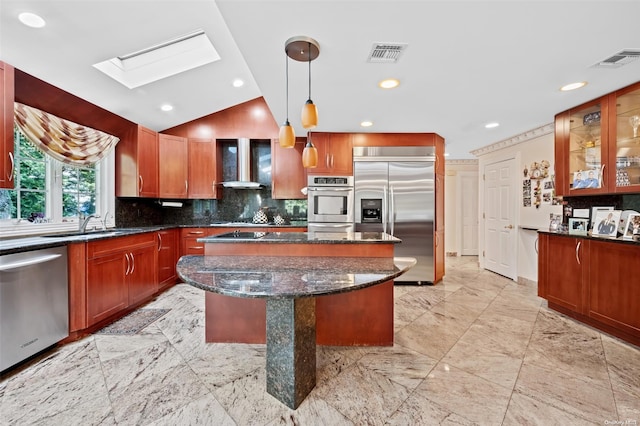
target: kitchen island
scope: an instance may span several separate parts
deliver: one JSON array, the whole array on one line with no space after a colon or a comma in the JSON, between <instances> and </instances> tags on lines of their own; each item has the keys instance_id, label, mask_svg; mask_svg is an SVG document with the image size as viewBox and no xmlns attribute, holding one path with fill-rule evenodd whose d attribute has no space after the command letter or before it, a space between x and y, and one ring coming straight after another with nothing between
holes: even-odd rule
<instances>
[{"instance_id":1,"label":"kitchen island","mask_svg":"<svg viewBox=\"0 0 640 426\"><path fill-rule=\"evenodd\" d=\"M202 239L205 244L205 256L183 256L178 263L178 273L184 281L206 291L206 342L267 343L267 391L291 408L296 408L315 385L315 344L366 345L393 345L393 280L415 264L415 259L393 258L393 244L401 241L382 232L365 235L357 233L315 236L307 233L295 233L254 235L238 233Z\"/></svg>"}]
</instances>

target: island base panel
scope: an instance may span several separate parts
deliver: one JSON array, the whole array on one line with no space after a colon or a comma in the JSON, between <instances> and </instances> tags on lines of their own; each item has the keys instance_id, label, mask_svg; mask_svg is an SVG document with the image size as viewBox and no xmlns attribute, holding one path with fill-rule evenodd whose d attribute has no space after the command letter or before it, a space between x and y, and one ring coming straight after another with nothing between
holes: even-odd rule
<instances>
[{"instance_id":1,"label":"island base panel","mask_svg":"<svg viewBox=\"0 0 640 426\"><path fill-rule=\"evenodd\" d=\"M266 313L267 351L266 360L267 392L292 409L296 409L316 385L316 319L315 315L316 301L313 297L300 299L268 299L266 303Z\"/></svg>"},{"instance_id":2,"label":"island base panel","mask_svg":"<svg viewBox=\"0 0 640 426\"><path fill-rule=\"evenodd\" d=\"M393 346L393 280L384 283L352 292L316 297L316 343L320 345L335 346ZM240 298L205 292L205 342L210 343L243 343L262 344L266 343L266 299L250 298Z\"/></svg>"},{"instance_id":3,"label":"island base panel","mask_svg":"<svg viewBox=\"0 0 640 426\"><path fill-rule=\"evenodd\" d=\"M388 282L352 292L317 297L316 316L317 326L316 331L318 344L330 346L393 346L394 331L393 322L394 315L393 280Z\"/></svg>"},{"instance_id":4,"label":"island base panel","mask_svg":"<svg viewBox=\"0 0 640 426\"><path fill-rule=\"evenodd\" d=\"M266 304L264 299L238 298L222 295L210 292L205 292L205 341L209 343L243 343L262 344L266 343Z\"/></svg>"}]
</instances>

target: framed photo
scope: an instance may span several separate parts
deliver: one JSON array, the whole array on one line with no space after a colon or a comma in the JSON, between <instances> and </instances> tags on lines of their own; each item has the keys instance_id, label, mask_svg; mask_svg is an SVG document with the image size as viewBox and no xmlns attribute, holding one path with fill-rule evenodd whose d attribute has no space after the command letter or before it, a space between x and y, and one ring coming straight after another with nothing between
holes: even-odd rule
<instances>
[{"instance_id":1,"label":"framed photo","mask_svg":"<svg viewBox=\"0 0 640 426\"><path fill-rule=\"evenodd\" d=\"M626 225L625 229L623 233L623 238L631 239L636 236L640 235L640 214L629 214L626 221Z\"/></svg>"},{"instance_id":2,"label":"framed photo","mask_svg":"<svg viewBox=\"0 0 640 426\"><path fill-rule=\"evenodd\" d=\"M592 236L600 236L617 237L617 230L619 223L621 212L620 210L597 210L595 216L594 227L592 230Z\"/></svg>"},{"instance_id":3,"label":"framed photo","mask_svg":"<svg viewBox=\"0 0 640 426\"><path fill-rule=\"evenodd\" d=\"M582 218L569 218L569 234L580 235L587 235L588 219Z\"/></svg>"},{"instance_id":4,"label":"framed photo","mask_svg":"<svg viewBox=\"0 0 640 426\"><path fill-rule=\"evenodd\" d=\"M595 219L597 211L603 210L606 211L613 211L615 207L611 206L594 206L596 207L592 207L591 216L590 229L594 229L595 223Z\"/></svg>"}]
</instances>

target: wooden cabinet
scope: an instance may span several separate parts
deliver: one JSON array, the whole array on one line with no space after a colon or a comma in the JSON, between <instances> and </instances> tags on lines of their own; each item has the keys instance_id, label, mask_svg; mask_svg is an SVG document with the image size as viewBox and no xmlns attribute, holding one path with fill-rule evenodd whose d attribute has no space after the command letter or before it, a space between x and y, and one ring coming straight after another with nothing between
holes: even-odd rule
<instances>
[{"instance_id":1,"label":"wooden cabinet","mask_svg":"<svg viewBox=\"0 0 640 426\"><path fill-rule=\"evenodd\" d=\"M13 175L14 173L14 158L13 154L14 150L14 68L8 64L0 61L0 188L7 189L12 189L14 185Z\"/></svg>"},{"instance_id":2,"label":"wooden cabinet","mask_svg":"<svg viewBox=\"0 0 640 426\"><path fill-rule=\"evenodd\" d=\"M640 130L640 82L639 82L557 114L555 118L555 181L557 195L572 196L617 193L640 192Z\"/></svg>"},{"instance_id":3,"label":"wooden cabinet","mask_svg":"<svg viewBox=\"0 0 640 426\"><path fill-rule=\"evenodd\" d=\"M86 271L86 300L84 308L86 313L86 323L84 328L89 327L120 312L128 307L133 306L154 294L157 290L156 257L156 242L154 233L146 233L139 235L89 242L86 249L87 256Z\"/></svg>"},{"instance_id":4,"label":"wooden cabinet","mask_svg":"<svg viewBox=\"0 0 640 426\"><path fill-rule=\"evenodd\" d=\"M631 244L624 244L602 241L591 241L590 249L588 301L588 316L598 321L640 338L640 293L640 275L630 272L634 265L637 264L640 252L640 246Z\"/></svg>"},{"instance_id":5,"label":"wooden cabinet","mask_svg":"<svg viewBox=\"0 0 640 426\"><path fill-rule=\"evenodd\" d=\"M312 142L318 151L318 164L316 168L311 168L306 171L310 175L342 175L349 176L353 175L352 133L331 133L311 132L310 137Z\"/></svg>"},{"instance_id":6,"label":"wooden cabinet","mask_svg":"<svg viewBox=\"0 0 640 426\"><path fill-rule=\"evenodd\" d=\"M171 229L156 232L157 242L157 255L158 259L157 263L158 279L158 286L159 290L163 290L175 283L177 279L176 266L178 258L178 241L179 231L176 229Z\"/></svg>"},{"instance_id":7,"label":"wooden cabinet","mask_svg":"<svg viewBox=\"0 0 640 426\"><path fill-rule=\"evenodd\" d=\"M219 186L222 180L222 164L217 163L222 159L221 148L215 139L197 138L188 138L188 179L189 183L188 198L193 199L210 199L221 198L222 194L222 190Z\"/></svg>"},{"instance_id":8,"label":"wooden cabinet","mask_svg":"<svg viewBox=\"0 0 640 426\"><path fill-rule=\"evenodd\" d=\"M159 162L159 198L187 198L189 182L188 181L188 143L186 138L163 134L159 134L158 138Z\"/></svg>"},{"instance_id":9,"label":"wooden cabinet","mask_svg":"<svg viewBox=\"0 0 640 426\"><path fill-rule=\"evenodd\" d=\"M204 255L204 244L197 241L199 238L214 235L231 231L226 228L213 228L200 227L196 228L181 228L181 255Z\"/></svg>"},{"instance_id":10,"label":"wooden cabinet","mask_svg":"<svg viewBox=\"0 0 640 426\"><path fill-rule=\"evenodd\" d=\"M586 305L586 292L588 275L589 253L589 239L573 238L566 236L557 236L542 234L539 243L539 257L548 265L546 269L547 277L545 294L540 296L546 298L550 303L554 303L575 312L583 313Z\"/></svg>"},{"instance_id":11,"label":"wooden cabinet","mask_svg":"<svg viewBox=\"0 0 640 426\"><path fill-rule=\"evenodd\" d=\"M539 233L538 278L538 295L548 301L549 307L634 344L640 344L640 276L629 272L632 265L636 263L640 252L640 246L635 242L602 240L587 237L579 238L564 234Z\"/></svg>"},{"instance_id":12,"label":"wooden cabinet","mask_svg":"<svg viewBox=\"0 0 640 426\"><path fill-rule=\"evenodd\" d=\"M159 193L158 172L158 133L138 125L132 127L125 136L116 146L116 197L144 197L157 198Z\"/></svg>"},{"instance_id":13,"label":"wooden cabinet","mask_svg":"<svg viewBox=\"0 0 640 426\"><path fill-rule=\"evenodd\" d=\"M272 199L306 199L307 197L300 190L307 186L307 172L302 163L302 155L306 142L306 138L296 138L296 142L294 148L281 148L277 139L272 139L271 146Z\"/></svg>"}]
</instances>

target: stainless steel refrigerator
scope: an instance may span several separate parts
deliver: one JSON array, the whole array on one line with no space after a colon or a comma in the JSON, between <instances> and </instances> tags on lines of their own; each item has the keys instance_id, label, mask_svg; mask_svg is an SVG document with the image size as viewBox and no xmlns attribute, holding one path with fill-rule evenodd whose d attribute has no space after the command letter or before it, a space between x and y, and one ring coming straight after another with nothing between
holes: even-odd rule
<instances>
[{"instance_id":1,"label":"stainless steel refrigerator","mask_svg":"<svg viewBox=\"0 0 640 426\"><path fill-rule=\"evenodd\" d=\"M395 283L405 282L421 284L434 283L434 255L433 251L435 204L435 147L353 147L354 165L355 213L354 218L356 231L364 232L373 231L382 231L400 238L403 242L395 246L395 256L415 257L418 263Z\"/></svg>"}]
</instances>

